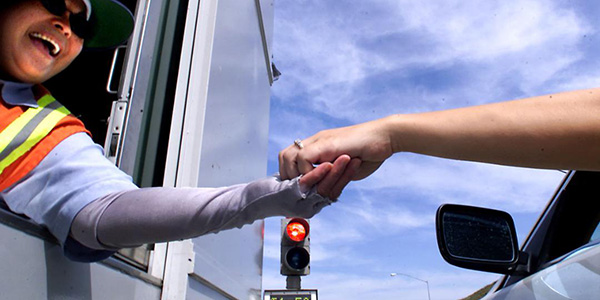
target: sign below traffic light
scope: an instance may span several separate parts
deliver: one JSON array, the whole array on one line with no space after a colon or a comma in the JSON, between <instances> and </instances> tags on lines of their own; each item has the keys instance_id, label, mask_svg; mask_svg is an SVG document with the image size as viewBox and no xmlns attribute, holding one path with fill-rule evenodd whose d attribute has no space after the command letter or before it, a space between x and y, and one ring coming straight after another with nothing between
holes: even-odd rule
<instances>
[{"instance_id":1,"label":"sign below traffic light","mask_svg":"<svg viewBox=\"0 0 600 300\"><path fill-rule=\"evenodd\" d=\"M285 290L265 290L263 300L317 300L317 290L299 290L295 291Z\"/></svg>"},{"instance_id":2,"label":"sign below traffic light","mask_svg":"<svg viewBox=\"0 0 600 300\"><path fill-rule=\"evenodd\" d=\"M287 218L282 219L281 228L281 232L282 236L281 241L281 275L294 276L292 275L301 276L308 275L310 272L310 235L310 226L308 220L301 218Z\"/></svg>"}]
</instances>

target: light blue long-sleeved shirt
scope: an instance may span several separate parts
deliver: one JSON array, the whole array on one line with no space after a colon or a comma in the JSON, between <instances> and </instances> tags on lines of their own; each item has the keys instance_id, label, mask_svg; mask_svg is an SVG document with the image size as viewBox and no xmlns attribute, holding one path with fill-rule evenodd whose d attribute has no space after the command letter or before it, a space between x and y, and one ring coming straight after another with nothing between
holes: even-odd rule
<instances>
[{"instance_id":1,"label":"light blue long-sleeved shirt","mask_svg":"<svg viewBox=\"0 0 600 300\"><path fill-rule=\"evenodd\" d=\"M23 214L30 218L36 223L47 227L63 246L66 256L76 260L86 260L90 259L97 260L97 256L109 256L111 252L88 249L69 238L69 231L73 220L79 211L92 201L110 193L137 188L130 177L119 169L104 157L102 148L98 145L85 133L77 133L62 141L42 160L38 166L18 182L0 193L0 199L4 201L13 212ZM37 107L37 102L31 90L31 84L4 82L0 81L2 85L1 96L8 105L18 105L32 107Z\"/></svg>"}]
</instances>

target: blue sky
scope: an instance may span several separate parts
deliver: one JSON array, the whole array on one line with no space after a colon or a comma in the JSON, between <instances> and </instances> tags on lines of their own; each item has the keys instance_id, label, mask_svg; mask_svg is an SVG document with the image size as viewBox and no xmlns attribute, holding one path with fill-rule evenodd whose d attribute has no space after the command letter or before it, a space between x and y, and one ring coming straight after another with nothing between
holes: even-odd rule
<instances>
[{"instance_id":1,"label":"blue sky","mask_svg":"<svg viewBox=\"0 0 600 300\"><path fill-rule=\"evenodd\" d=\"M350 125L398 113L410 113L454 108L598 86L600 78L600 37L597 32L600 8L595 1L554 1L550 0L504 1L449 0L445 1L355 0L318 1L304 0L275 0L275 16L273 50L274 61L283 74L272 88L270 124L269 173L277 172L277 153L298 138L305 138L323 129ZM303 278L303 288L317 288L321 299L427 299L426 284L406 276L391 277L389 273L398 272L429 281L432 299L458 299L495 280L497 275L456 268L445 263L439 254L435 238L434 218L437 207L443 203L461 203L507 210L515 219L521 243L565 174L555 170L535 170L457 161L401 153L393 156L370 178L350 184L337 203L325 209L312 219L311 234L312 274ZM285 278L279 274L279 218L271 218L266 221L263 289L285 288Z\"/></svg>"}]
</instances>

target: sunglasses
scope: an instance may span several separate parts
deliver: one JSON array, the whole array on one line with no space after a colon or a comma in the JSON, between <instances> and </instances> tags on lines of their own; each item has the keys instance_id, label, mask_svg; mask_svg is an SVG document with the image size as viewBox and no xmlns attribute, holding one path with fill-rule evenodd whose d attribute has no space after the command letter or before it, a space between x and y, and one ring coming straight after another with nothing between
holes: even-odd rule
<instances>
[{"instance_id":1,"label":"sunglasses","mask_svg":"<svg viewBox=\"0 0 600 300\"><path fill-rule=\"evenodd\" d=\"M90 38L92 35L92 29L91 22L87 20L86 12L81 12L76 14L70 14L69 21L70 27L72 32L78 36L83 39ZM67 10L65 0L40 0L45 9L52 14L58 16L63 16Z\"/></svg>"}]
</instances>

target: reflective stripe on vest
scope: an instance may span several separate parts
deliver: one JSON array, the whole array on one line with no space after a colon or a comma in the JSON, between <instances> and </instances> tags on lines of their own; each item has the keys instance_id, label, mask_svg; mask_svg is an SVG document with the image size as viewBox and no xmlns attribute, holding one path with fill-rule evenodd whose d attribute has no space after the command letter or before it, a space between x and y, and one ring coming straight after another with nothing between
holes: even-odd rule
<instances>
[{"instance_id":1,"label":"reflective stripe on vest","mask_svg":"<svg viewBox=\"0 0 600 300\"><path fill-rule=\"evenodd\" d=\"M29 108L0 133L0 175L4 169L17 160L26 153L45 137L46 137L61 119L71 113L63 106L51 95L46 95L39 99L37 108Z\"/></svg>"}]
</instances>

